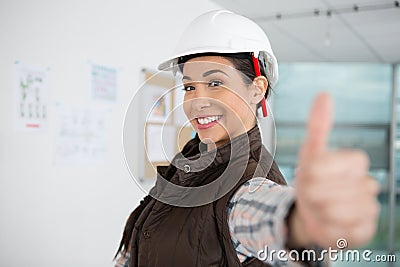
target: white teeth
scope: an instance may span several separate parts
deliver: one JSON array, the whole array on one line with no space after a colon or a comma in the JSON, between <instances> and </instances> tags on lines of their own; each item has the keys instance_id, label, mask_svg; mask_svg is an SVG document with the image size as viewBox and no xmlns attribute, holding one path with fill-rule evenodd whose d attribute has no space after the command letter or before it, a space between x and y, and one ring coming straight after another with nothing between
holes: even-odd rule
<instances>
[{"instance_id":1,"label":"white teeth","mask_svg":"<svg viewBox=\"0 0 400 267\"><path fill-rule=\"evenodd\" d=\"M214 116L199 118L197 118L199 124L207 124L216 120L220 119L222 117L219 115L215 116Z\"/></svg>"}]
</instances>

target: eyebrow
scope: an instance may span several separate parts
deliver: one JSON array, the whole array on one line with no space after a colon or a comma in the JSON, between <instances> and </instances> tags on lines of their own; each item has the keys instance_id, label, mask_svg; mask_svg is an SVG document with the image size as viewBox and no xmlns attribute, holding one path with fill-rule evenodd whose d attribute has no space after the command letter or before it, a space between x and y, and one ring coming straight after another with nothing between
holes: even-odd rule
<instances>
[{"instance_id":1,"label":"eyebrow","mask_svg":"<svg viewBox=\"0 0 400 267\"><path fill-rule=\"evenodd\" d=\"M212 69L214 70L205 71L207 72L203 73L203 77L206 77L212 74L217 73L221 73L228 77L230 76L223 71L218 69ZM183 75L182 80L186 79L187 80L193 80L188 76L184 76Z\"/></svg>"},{"instance_id":2,"label":"eyebrow","mask_svg":"<svg viewBox=\"0 0 400 267\"><path fill-rule=\"evenodd\" d=\"M228 77L230 76L228 75L224 72L223 71L218 69L213 69L215 70L210 70L204 73L203 72L203 77L205 77L215 73L221 73Z\"/></svg>"}]
</instances>

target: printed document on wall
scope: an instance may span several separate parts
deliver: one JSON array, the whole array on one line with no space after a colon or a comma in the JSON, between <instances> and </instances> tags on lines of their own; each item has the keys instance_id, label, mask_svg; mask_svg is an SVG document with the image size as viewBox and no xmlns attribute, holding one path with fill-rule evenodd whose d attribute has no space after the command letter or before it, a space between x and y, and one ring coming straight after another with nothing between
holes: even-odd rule
<instances>
[{"instance_id":1,"label":"printed document on wall","mask_svg":"<svg viewBox=\"0 0 400 267\"><path fill-rule=\"evenodd\" d=\"M48 93L48 80L49 68L29 65L17 61L15 64L14 95L14 125L16 130L29 131L36 131L41 130L47 126L48 118L48 105L47 101Z\"/></svg>"},{"instance_id":2,"label":"printed document on wall","mask_svg":"<svg viewBox=\"0 0 400 267\"><path fill-rule=\"evenodd\" d=\"M117 97L117 72L116 68L108 67L96 64L91 64L91 86L92 96L93 100L98 100L102 101L115 102Z\"/></svg>"},{"instance_id":3,"label":"printed document on wall","mask_svg":"<svg viewBox=\"0 0 400 267\"><path fill-rule=\"evenodd\" d=\"M57 105L57 118L55 143L55 163L62 165L101 164L106 162L108 158L109 147L108 143L109 137L109 126L110 110L102 108L79 107L64 105Z\"/></svg>"}]
</instances>

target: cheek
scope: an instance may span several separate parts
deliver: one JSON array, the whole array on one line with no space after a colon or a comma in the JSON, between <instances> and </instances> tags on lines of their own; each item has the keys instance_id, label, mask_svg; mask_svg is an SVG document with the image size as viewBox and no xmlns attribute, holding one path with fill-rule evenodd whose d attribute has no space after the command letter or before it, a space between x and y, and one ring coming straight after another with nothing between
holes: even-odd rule
<instances>
[{"instance_id":1,"label":"cheek","mask_svg":"<svg viewBox=\"0 0 400 267\"><path fill-rule=\"evenodd\" d=\"M191 108L190 101L186 95L185 96L183 102L183 109L185 114L189 119L190 117L190 110Z\"/></svg>"},{"instance_id":2,"label":"cheek","mask_svg":"<svg viewBox=\"0 0 400 267\"><path fill-rule=\"evenodd\" d=\"M248 105L245 101L245 99L238 95L234 93L230 93L230 95L225 98L224 103L225 108L233 118L236 121L246 115L248 110Z\"/></svg>"}]
</instances>

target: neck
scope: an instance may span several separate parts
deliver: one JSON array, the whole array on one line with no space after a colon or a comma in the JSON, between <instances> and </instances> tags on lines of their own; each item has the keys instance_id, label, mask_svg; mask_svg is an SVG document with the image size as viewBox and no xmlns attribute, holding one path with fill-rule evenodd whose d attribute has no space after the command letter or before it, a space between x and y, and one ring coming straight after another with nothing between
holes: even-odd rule
<instances>
[{"instance_id":1,"label":"neck","mask_svg":"<svg viewBox=\"0 0 400 267\"><path fill-rule=\"evenodd\" d=\"M226 139L228 140L221 140L214 143L214 142L207 143L207 150L208 152L218 148L232 141L231 140L231 139ZM249 131L253 128L254 128L256 124L255 120L252 124L246 126L246 127L245 131L242 132L237 134L234 136L232 136L232 139L244 133Z\"/></svg>"},{"instance_id":2,"label":"neck","mask_svg":"<svg viewBox=\"0 0 400 267\"><path fill-rule=\"evenodd\" d=\"M207 144L207 150L208 152L213 150L220 146L222 145L219 145L218 147L218 145L214 143L209 143L211 144Z\"/></svg>"}]
</instances>

